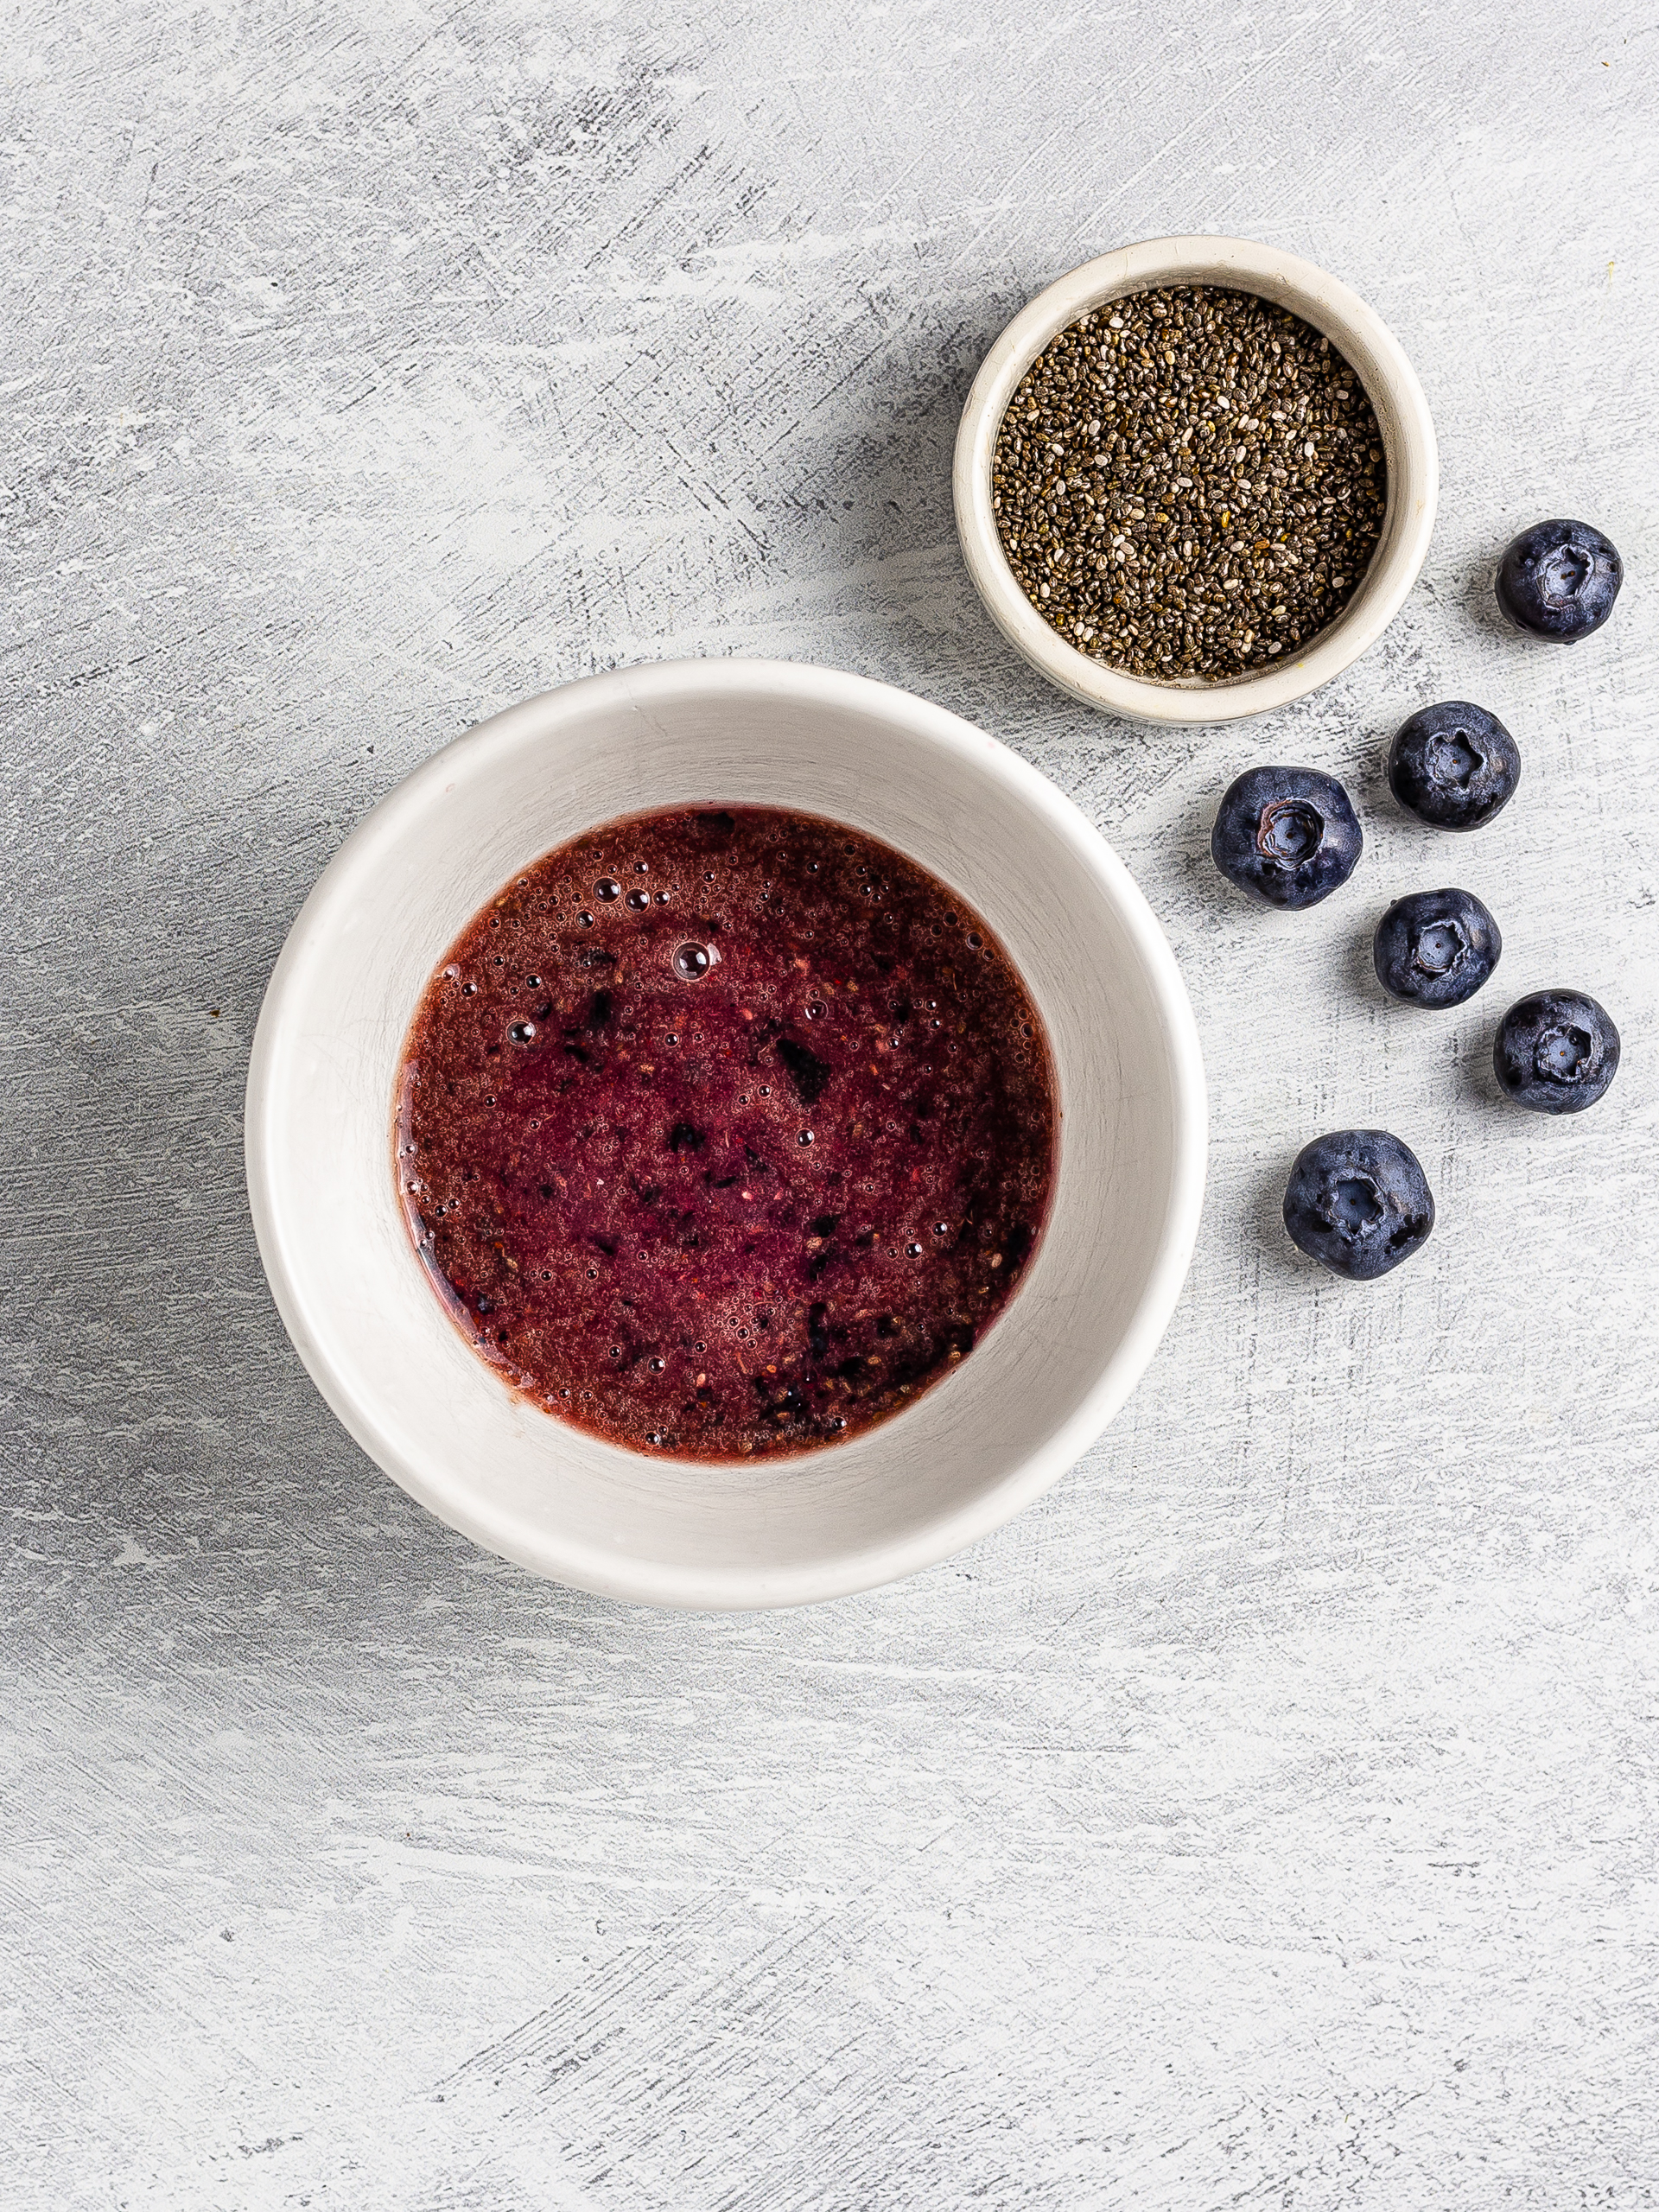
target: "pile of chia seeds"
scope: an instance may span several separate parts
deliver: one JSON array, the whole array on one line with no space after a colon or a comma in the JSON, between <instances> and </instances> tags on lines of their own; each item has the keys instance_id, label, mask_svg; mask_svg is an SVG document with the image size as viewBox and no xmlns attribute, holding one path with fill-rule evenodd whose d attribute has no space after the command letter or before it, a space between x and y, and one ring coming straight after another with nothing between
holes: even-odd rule
<instances>
[{"instance_id":1,"label":"pile of chia seeds","mask_svg":"<svg viewBox=\"0 0 1659 2212\"><path fill-rule=\"evenodd\" d=\"M1205 287L1167 287L1117 298L1067 327L1039 356L1016 390L999 429L993 463L993 503L1004 552L1033 605L1068 642L1087 654L1141 677L1221 679L1262 668L1308 644L1339 614L1363 576L1382 531L1387 498L1386 464L1376 418L1361 382L1340 353L1307 323L1251 293Z\"/></svg>"}]
</instances>

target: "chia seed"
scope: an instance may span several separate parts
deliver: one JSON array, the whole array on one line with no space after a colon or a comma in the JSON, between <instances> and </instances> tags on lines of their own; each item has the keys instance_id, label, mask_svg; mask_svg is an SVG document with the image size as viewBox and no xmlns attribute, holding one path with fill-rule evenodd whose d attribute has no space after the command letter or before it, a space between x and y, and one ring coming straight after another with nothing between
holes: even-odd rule
<instances>
[{"instance_id":1,"label":"chia seed","mask_svg":"<svg viewBox=\"0 0 1659 2212\"><path fill-rule=\"evenodd\" d=\"M999 429L992 465L993 505L1003 550L1032 604L1065 639L1088 656L1143 678L1220 680L1265 667L1311 642L1343 612L1365 574L1381 535L1388 496L1386 463L1376 415L1357 373L1331 341L1300 319L1249 292L1182 285L1115 298L1067 327L1039 355L1014 393Z\"/></svg>"}]
</instances>

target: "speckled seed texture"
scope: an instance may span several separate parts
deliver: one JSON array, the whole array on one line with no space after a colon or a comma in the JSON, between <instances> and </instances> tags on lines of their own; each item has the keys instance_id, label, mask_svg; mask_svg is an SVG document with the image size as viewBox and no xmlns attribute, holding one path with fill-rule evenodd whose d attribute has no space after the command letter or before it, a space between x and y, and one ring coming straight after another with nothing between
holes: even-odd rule
<instances>
[{"instance_id":1,"label":"speckled seed texture","mask_svg":"<svg viewBox=\"0 0 1659 2212\"><path fill-rule=\"evenodd\" d=\"M1313 643L1346 607L1370 565L1384 520L1387 474L1381 432L1364 388L1343 355L1305 321L1245 291L1180 284L1149 289L1086 313L1052 340L1020 379L999 426L992 466L993 503L1001 548L1029 601L1071 644L1140 677L1223 679Z\"/></svg>"},{"instance_id":2,"label":"speckled seed texture","mask_svg":"<svg viewBox=\"0 0 1659 2212\"><path fill-rule=\"evenodd\" d=\"M16 0L0 38L0 684L4 685L1 1173L0 2206L11 2212L1624 2212L1659 2203L1659 1440L1655 1039L1659 1026L1659 685L1653 11L1501 0L1423 10L912 5L162 4ZM738 653L825 660L919 690L982 724L1058 782L1124 856L1168 932L1193 997L1211 1083L1212 1174L1193 1273L1160 1352L1110 1432L1040 1504L973 1552L896 1589L798 1615L651 1615L540 1584L444 1531L373 1469L321 1404L272 1312L245 1207L239 1122L249 1038L276 950L320 868L379 797L448 738L525 693L641 658ZM999 640L959 563L948 477L961 404L995 333L1056 275L1128 239L1206 229L1265 239L1330 269L1376 305L1421 374L1442 442L1441 514L1426 573L1382 644L1333 686L1257 727L1141 731L1066 702ZM1410 711L1445 696L1489 705L1527 759L1518 796L1455 860L1504 933L1503 988L1433 1020L1387 1001L1370 969L1376 919L1451 863L1387 792L1386 744ZM1295 1254L1278 1220L1289 1163L1313 1135L1389 1127L1421 1158L1440 1213L1425 1251L1376 1284L1340 1284ZM1215 804L1242 769L1286 759L1339 775L1363 817L1365 856L1343 893L1300 917L1248 907L1209 861ZM1491 1032L1510 998L1557 983L1594 995L1625 1042L1619 1079L1592 1113L1552 1122L1497 1096ZM1516 530L1566 513L1605 530L1628 572L1613 620L1571 650L1530 646L1499 626L1491 576Z\"/></svg>"}]
</instances>

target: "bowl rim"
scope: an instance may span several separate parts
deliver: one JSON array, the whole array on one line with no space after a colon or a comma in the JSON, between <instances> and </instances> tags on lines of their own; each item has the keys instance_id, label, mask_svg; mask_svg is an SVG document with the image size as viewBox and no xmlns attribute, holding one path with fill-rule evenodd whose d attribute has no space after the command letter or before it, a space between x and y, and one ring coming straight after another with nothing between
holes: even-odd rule
<instances>
[{"instance_id":1,"label":"bowl rim","mask_svg":"<svg viewBox=\"0 0 1659 2212\"><path fill-rule=\"evenodd\" d=\"M1398 612L1426 559L1438 503L1439 449L1427 397L1405 353L1379 316L1355 291L1313 264L1268 245L1222 235L1193 234L1147 240L1124 246L1073 269L1039 292L1002 331L984 358L963 410L953 458L953 494L959 542L972 581L997 627L1021 655L1063 691L1092 707L1128 719L1164 724L1217 724L1286 706L1332 680L1368 651ZM1400 529L1369 570L1343 613L1302 652L1260 674L1215 682L1153 683L1092 659L1064 639L1030 604L1002 551L991 503L990 461L997 432L1015 387L1041 349L1078 316L1113 298L1166 283L1202 283L1260 292L1331 337L1361 376L1378 415L1389 458L1390 506L1397 497L1403 512Z\"/></svg>"},{"instance_id":2,"label":"bowl rim","mask_svg":"<svg viewBox=\"0 0 1659 2212\"><path fill-rule=\"evenodd\" d=\"M1173 954L1151 908L1123 863L1071 800L1035 767L962 717L899 688L813 664L725 658L650 663L582 678L533 696L486 720L427 759L376 804L327 863L292 924L264 994L251 1054L245 1109L245 1165L255 1236L278 1313L306 1369L336 1417L379 1468L435 1515L486 1548L561 1583L632 1602L685 1609L747 1610L820 1601L893 1582L948 1557L1012 1518L1072 1466L1126 1401L1159 1344L1183 1287L1196 1241L1207 1166L1207 1096L1197 1026ZM697 696L771 696L888 717L1019 793L1092 874L1140 955L1168 1051L1174 1114L1169 1192L1154 1259L1132 1320L1070 1419L993 1486L904 1536L861 1545L800 1567L697 1567L600 1554L493 1518L473 1480L421 1464L399 1448L314 1326L299 1268L283 1238L278 1077L302 1014L308 946L373 894L374 880L395 854L405 822L463 776L473 782L539 721L551 736L581 699L600 711L630 706L655 709Z\"/></svg>"}]
</instances>

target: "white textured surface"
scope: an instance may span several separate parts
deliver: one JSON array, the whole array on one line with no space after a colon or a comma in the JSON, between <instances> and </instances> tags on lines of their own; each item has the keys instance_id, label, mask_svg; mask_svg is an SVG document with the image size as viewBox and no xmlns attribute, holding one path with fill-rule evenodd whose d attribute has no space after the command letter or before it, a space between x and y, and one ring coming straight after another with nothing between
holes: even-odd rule
<instances>
[{"instance_id":1,"label":"white textured surface","mask_svg":"<svg viewBox=\"0 0 1659 2212\"><path fill-rule=\"evenodd\" d=\"M1632 8L1486 0L1429 10L757 7L51 7L21 0L0 38L5 654L3 1713L0 2202L17 2206L716 2212L716 2208L1641 2206L1659 2196L1655 1573L1657 939L1653 21ZM637 657L737 651L823 658L922 690L1006 736L1080 800L1136 870L1181 956L1206 1040L1217 1141L1198 1262L1164 1350L1109 1438L1041 1507L971 1556L883 1596L769 1619L651 1617L542 1586L447 1536L371 1471L321 1409L276 1325L245 1222L237 1129L245 1046L273 953L319 866L378 792L480 713L563 677ZM1255 729L1152 735L1068 707L1002 647L966 586L950 531L955 416L983 346L1015 306L1065 266L1124 238L1205 227L1270 238L1354 283L1402 337L1435 407L1446 480L1427 574L1382 647L1332 691ZM1442 1209L1428 1252L1368 1294L1316 1282L1274 1224L1285 1167L1309 1134L1385 1121L1420 1149ZM1275 925L1224 895L1205 850L1219 789L1262 756L1308 760L1352 777L1371 842L1361 875L1316 915ZM1517 733L1528 776L1498 824L1456 847L1406 827L1380 783L1380 743L1409 707L1448 693L1486 700ZM1503 1109L1484 1067L1494 1015L1524 986L1564 980L1605 999L1627 1043L1608 1102L1563 1128ZM1525 652L1486 615L1489 563L1515 526L1564 510L1608 529L1631 575L1610 630L1575 652ZM1445 1021L1381 1004L1363 945L1389 896L1452 880L1488 898L1507 938L1493 991Z\"/></svg>"}]
</instances>

